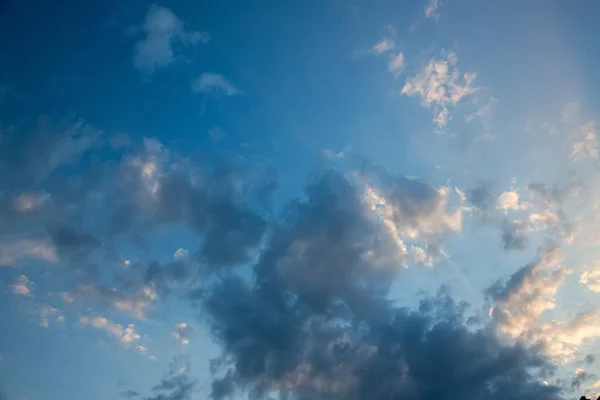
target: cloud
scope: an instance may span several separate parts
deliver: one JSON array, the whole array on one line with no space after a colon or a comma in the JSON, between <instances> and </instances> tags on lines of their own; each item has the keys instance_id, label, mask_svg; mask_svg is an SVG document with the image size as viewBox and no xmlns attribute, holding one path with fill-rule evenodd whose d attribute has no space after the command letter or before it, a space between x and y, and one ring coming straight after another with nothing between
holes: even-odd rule
<instances>
[{"instance_id":1,"label":"cloud","mask_svg":"<svg viewBox=\"0 0 600 400\"><path fill-rule=\"evenodd\" d=\"M590 266L581 274L579 282L593 292L600 293L600 262L595 262Z\"/></svg>"},{"instance_id":2,"label":"cloud","mask_svg":"<svg viewBox=\"0 0 600 400\"><path fill-rule=\"evenodd\" d=\"M134 317L142 320L146 319L147 313L156 299L156 294L151 286L145 286L139 289L135 295L129 296L120 293L114 288L105 288L93 283L87 284L79 284L72 293L66 294L63 298L68 303L72 303L75 301L83 303L90 302L97 306L105 306L120 311L125 312Z\"/></svg>"},{"instance_id":3,"label":"cloud","mask_svg":"<svg viewBox=\"0 0 600 400\"><path fill-rule=\"evenodd\" d=\"M514 396L522 398L558 399L558 388L545 386L528 372L530 368L545 368L544 360L521 346L505 346L488 330L471 331L462 325L463 317L460 307L447 298L438 298L422 302L418 310L388 309L389 315L383 319L353 321L351 315L345 315L344 308L331 308L326 312L311 311L301 300L285 304L278 294L286 294L288 289L259 286L252 288L239 281L226 281L207 300L207 307L214 320L214 332L225 348L228 369L224 376L213 381L212 398L219 399L232 396L237 392L247 390L260 398L285 394L301 398L385 399L396 398L418 399L443 396L453 399L469 399L477 394L490 399L499 399Z\"/></svg>"},{"instance_id":4,"label":"cloud","mask_svg":"<svg viewBox=\"0 0 600 400\"><path fill-rule=\"evenodd\" d=\"M568 102L565 106L561 112L561 119L563 123L567 124L571 124L579 122L580 106L580 102Z\"/></svg>"},{"instance_id":5,"label":"cloud","mask_svg":"<svg viewBox=\"0 0 600 400\"><path fill-rule=\"evenodd\" d=\"M379 56L391 52L396 46L396 38L397 34L396 30L393 26L389 25L385 27L385 29L381 39L374 44L368 47L356 49L353 53L354 58L370 55Z\"/></svg>"},{"instance_id":6,"label":"cloud","mask_svg":"<svg viewBox=\"0 0 600 400\"><path fill-rule=\"evenodd\" d=\"M551 366L535 350L501 341L490 327L466 327L468 305L455 302L446 290L436 297L424 299L416 309L398 308L386 300L390 283L399 272L397 259L387 264L387 255L397 247L388 228L393 226L398 235L417 238L450 233L460 229L460 218L448 208L448 189L437 189L423 182L389 174L381 168L362 160L349 178L336 171L325 171L307 186L303 197L288 204L281 220L272 228L259 258L253 266L253 279L231 273L215 281L206 290L191 294L203 311L201 319L209 321L212 334L222 346L224 355L216 361L211 397L215 399L231 398L246 392L257 398L287 396L295 398L351 399L430 398L443 396L458 399L481 397L496 399L515 397L537 399L559 399L559 390L555 386L542 384L541 374Z\"/></svg>"},{"instance_id":7,"label":"cloud","mask_svg":"<svg viewBox=\"0 0 600 400\"><path fill-rule=\"evenodd\" d=\"M39 188L40 184L48 184L48 177L57 170L68 170L83 160L86 155L102 146L103 132L81 119L73 119L57 120L42 116L33 122L27 122L14 128L14 132L8 137L9 145L3 147L0 152L2 159L0 163L0 185L4 190L4 194L14 194L10 209L17 214L12 215L12 219L18 218L35 217L40 210L49 206L56 206L56 201L52 197L50 192Z\"/></svg>"},{"instance_id":8,"label":"cloud","mask_svg":"<svg viewBox=\"0 0 600 400\"><path fill-rule=\"evenodd\" d=\"M52 263L56 263L58 260L54 246L44 240L28 239L7 239L4 241L0 241L0 266L14 266L19 259L26 258L37 258Z\"/></svg>"},{"instance_id":9,"label":"cloud","mask_svg":"<svg viewBox=\"0 0 600 400\"><path fill-rule=\"evenodd\" d=\"M542 251L538 260L521 268L516 272L504 283L498 281L485 292L496 304L489 313L497 322L503 332L510 337L515 338L531 335L537 326L544 311L553 309L556 307L554 297L558 289L562 284L569 270L561 267L554 269L559 261L559 249L551 248Z\"/></svg>"},{"instance_id":10,"label":"cloud","mask_svg":"<svg viewBox=\"0 0 600 400\"><path fill-rule=\"evenodd\" d=\"M373 46L371 50L372 50L373 54L378 55L380 55L388 52L394 49L395 47L395 43L392 39L388 38L384 38Z\"/></svg>"},{"instance_id":11,"label":"cloud","mask_svg":"<svg viewBox=\"0 0 600 400\"><path fill-rule=\"evenodd\" d=\"M496 208L502 212L507 213L510 211L517 211L526 208L526 204L520 204L520 196L515 190L511 191L503 192L498 198L496 204Z\"/></svg>"},{"instance_id":12,"label":"cloud","mask_svg":"<svg viewBox=\"0 0 600 400\"><path fill-rule=\"evenodd\" d=\"M596 160L598 157L598 133L594 122L590 121L580 127L577 136L577 141L572 144L571 153L571 158L575 161L580 161L591 158Z\"/></svg>"},{"instance_id":13,"label":"cloud","mask_svg":"<svg viewBox=\"0 0 600 400\"><path fill-rule=\"evenodd\" d=\"M14 199L14 205L18 212L30 212L38 209L43 206L46 201L48 201L50 196L46 191L42 193L22 193Z\"/></svg>"},{"instance_id":14,"label":"cloud","mask_svg":"<svg viewBox=\"0 0 600 400\"><path fill-rule=\"evenodd\" d=\"M235 96L243 93L236 86L220 74L204 72L192 84L192 91L197 93L216 94L222 94L228 96Z\"/></svg>"},{"instance_id":15,"label":"cloud","mask_svg":"<svg viewBox=\"0 0 600 400\"><path fill-rule=\"evenodd\" d=\"M31 291L31 287L35 284L29 280L27 276L22 273L15 282L15 283L11 285L12 290L14 294L20 295L28 297L34 297Z\"/></svg>"},{"instance_id":16,"label":"cloud","mask_svg":"<svg viewBox=\"0 0 600 400\"><path fill-rule=\"evenodd\" d=\"M425 15L425 18L430 18L439 19L438 6L439 8L439 0L429 0L427 5L426 6L424 11Z\"/></svg>"},{"instance_id":17,"label":"cloud","mask_svg":"<svg viewBox=\"0 0 600 400\"><path fill-rule=\"evenodd\" d=\"M220 127L215 127L210 129L209 129L208 133L212 141L216 143L220 141L227 136L227 131Z\"/></svg>"},{"instance_id":18,"label":"cloud","mask_svg":"<svg viewBox=\"0 0 600 400\"><path fill-rule=\"evenodd\" d=\"M420 98L422 106L434 110L435 115L434 120L442 129L450 119L449 110L463 99L478 90L471 85L476 77L476 73L466 73L461 76L457 67L458 59L455 53L450 52L445 59L431 59L425 67L418 73L413 78L407 79L401 93L410 97L416 97Z\"/></svg>"},{"instance_id":19,"label":"cloud","mask_svg":"<svg viewBox=\"0 0 600 400\"><path fill-rule=\"evenodd\" d=\"M592 354L589 354L585 356L584 361L587 365L589 365L593 364L596 360L596 356Z\"/></svg>"},{"instance_id":20,"label":"cloud","mask_svg":"<svg viewBox=\"0 0 600 400\"><path fill-rule=\"evenodd\" d=\"M123 346L127 347L142 337L135 331L135 325L130 324L124 329L122 325L114 323L107 319L99 316L91 317L84 316L79 319L79 323L83 325L88 325L94 328L105 331L110 336L119 342Z\"/></svg>"},{"instance_id":21,"label":"cloud","mask_svg":"<svg viewBox=\"0 0 600 400\"><path fill-rule=\"evenodd\" d=\"M64 314L62 311L48 305L36 305L35 308L36 312L39 316L40 320L40 326L45 328L49 327L50 323L63 323L65 320Z\"/></svg>"},{"instance_id":22,"label":"cloud","mask_svg":"<svg viewBox=\"0 0 600 400\"><path fill-rule=\"evenodd\" d=\"M542 317L545 311L552 310L556 307L555 295L565 279L572 271L566 267L559 265L560 259L560 251L557 247L544 250L537 261L521 268L508 279L505 284L498 282L487 290L488 296L494 300L495 304L490 313L504 334L511 338L521 340L539 346L549 356L558 363L565 363L573 361L577 357L579 349L582 345L600 336L600 315L595 313L581 313L568 321L555 320L544 323Z\"/></svg>"},{"instance_id":23,"label":"cloud","mask_svg":"<svg viewBox=\"0 0 600 400\"><path fill-rule=\"evenodd\" d=\"M183 345L185 345L189 344L189 338L191 335L193 330L191 325L185 322L184 322L175 326L175 330L172 334L175 339L180 343Z\"/></svg>"},{"instance_id":24,"label":"cloud","mask_svg":"<svg viewBox=\"0 0 600 400\"><path fill-rule=\"evenodd\" d=\"M513 221L509 223L505 222L503 229L502 237L501 239L504 250L508 251L511 250L523 250L527 247L528 241L527 237L525 235L529 227L527 223L523 221Z\"/></svg>"},{"instance_id":25,"label":"cloud","mask_svg":"<svg viewBox=\"0 0 600 400\"><path fill-rule=\"evenodd\" d=\"M404 67L404 55L401 51L395 55L391 55L389 62L388 67L391 73L396 77L401 73Z\"/></svg>"},{"instance_id":26,"label":"cloud","mask_svg":"<svg viewBox=\"0 0 600 400\"><path fill-rule=\"evenodd\" d=\"M132 390L127 391L125 395L128 398L139 398L143 400L191 400L196 383L190 376L190 361L181 357L175 357L169 366L169 371L161 380L161 381L152 388L154 395L143 396L136 391Z\"/></svg>"},{"instance_id":27,"label":"cloud","mask_svg":"<svg viewBox=\"0 0 600 400\"><path fill-rule=\"evenodd\" d=\"M466 199L479 211L483 213L487 213L493 209L495 205L494 200L495 194L494 196L493 190L490 184L486 182L483 182L473 189L469 189L466 193Z\"/></svg>"},{"instance_id":28,"label":"cloud","mask_svg":"<svg viewBox=\"0 0 600 400\"><path fill-rule=\"evenodd\" d=\"M157 69L165 67L171 64L175 61L176 55L175 45L193 45L197 43L208 43L210 36L207 32L186 31L183 22L168 8L152 5L149 10L142 28L145 38L137 41L134 47L132 58L134 67L146 74L151 74Z\"/></svg>"}]
</instances>

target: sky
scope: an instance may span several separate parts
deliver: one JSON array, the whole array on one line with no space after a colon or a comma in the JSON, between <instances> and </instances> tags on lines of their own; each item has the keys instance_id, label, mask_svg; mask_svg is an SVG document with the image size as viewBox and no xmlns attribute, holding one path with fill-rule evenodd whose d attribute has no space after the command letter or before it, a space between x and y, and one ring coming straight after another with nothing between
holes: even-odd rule
<instances>
[{"instance_id":1,"label":"sky","mask_svg":"<svg viewBox=\"0 0 600 400\"><path fill-rule=\"evenodd\" d=\"M600 396L600 189L599 147L600 65L600 3L595 1L355 0L287 1L81 1L3 0L0 11L0 400L239 400L369 400L445 398L528 399L551 400Z\"/></svg>"}]
</instances>

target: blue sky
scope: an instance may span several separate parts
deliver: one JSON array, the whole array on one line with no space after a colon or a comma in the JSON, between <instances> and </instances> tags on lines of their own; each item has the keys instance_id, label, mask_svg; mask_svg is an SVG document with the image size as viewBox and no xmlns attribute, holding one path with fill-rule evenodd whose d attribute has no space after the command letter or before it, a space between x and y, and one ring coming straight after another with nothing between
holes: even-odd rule
<instances>
[{"instance_id":1,"label":"blue sky","mask_svg":"<svg viewBox=\"0 0 600 400\"><path fill-rule=\"evenodd\" d=\"M0 400L139 399L143 400L236 399L423 399L427 397L556 399L600 396L600 265L598 129L600 51L597 2L433 0L422 1L160 2L5 1L0 3Z\"/></svg>"}]
</instances>

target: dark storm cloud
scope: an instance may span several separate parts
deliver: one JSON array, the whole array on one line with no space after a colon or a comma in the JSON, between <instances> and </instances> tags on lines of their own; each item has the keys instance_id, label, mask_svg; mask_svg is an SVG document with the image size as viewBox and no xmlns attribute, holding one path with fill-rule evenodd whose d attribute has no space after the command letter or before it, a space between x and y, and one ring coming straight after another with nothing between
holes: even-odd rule
<instances>
[{"instance_id":1,"label":"dark storm cloud","mask_svg":"<svg viewBox=\"0 0 600 400\"><path fill-rule=\"evenodd\" d=\"M252 398L268 398L274 394L282 398L313 399L423 399L442 396L452 399L488 398L559 399L558 388L551 386L542 386L540 374L551 366L533 350L500 342L491 328L467 327L466 304L456 304L447 292L441 292L438 297L423 301L417 310L397 308L385 301L389 282L396 272L392 269L380 269L362 256L367 252L384 250L376 227L366 215L360 199L361 191L338 173L330 171L307 187L305 199L292 202L287 208L281 223L274 229L267 246L254 268L257 281L251 282L240 277L230 276L215 284L201 299L214 336L222 345L223 353L212 389L213 399L231 398L236 392L248 392ZM426 187L408 184L399 188L417 197L428 197ZM412 208L409 203L404 209L406 213L423 212L423 208Z\"/></svg>"}]
</instances>

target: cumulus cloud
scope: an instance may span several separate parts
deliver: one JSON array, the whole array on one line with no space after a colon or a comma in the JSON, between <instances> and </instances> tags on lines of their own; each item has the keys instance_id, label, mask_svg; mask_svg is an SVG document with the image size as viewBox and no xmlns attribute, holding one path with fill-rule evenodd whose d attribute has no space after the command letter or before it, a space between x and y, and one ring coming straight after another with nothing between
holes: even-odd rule
<instances>
[{"instance_id":1,"label":"cumulus cloud","mask_svg":"<svg viewBox=\"0 0 600 400\"><path fill-rule=\"evenodd\" d=\"M512 211L517 211L522 209L526 206L520 203L520 196L515 190L511 191L504 192L498 197L497 201L496 208L505 213Z\"/></svg>"},{"instance_id":2,"label":"cumulus cloud","mask_svg":"<svg viewBox=\"0 0 600 400\"><path fill-rule=\"evenodd\" d=\"M579 282L593 292L600 293L600 262L594 262L591 266L587 267L585 271L581 274Z\"/></svg>"},{"instance_id":3,"label":"cumulus cloud","mask_svg":"<svg viewBox=\"0 0 600 400\"><path fill-rule=\"evenodd\" d=\"M552 248L542 252L539 259L535 262L527 265L517 271L503 284L498 282L487 290L487 294L493 299L495 304L490 313L504 334L509 337L540 346L546 354L559 363L571 362L576 358L582 345L600 336L600 315L592 312L581 313L570 320L553 320L549 322L544 322L542 317L546 311L553 310L556 306L555 296L558 290L562 285L566 276L572 272L569 268L560 265L560 249Z\"/></svg>"},{"instance_id":4,"label":"cumulus cloud","mask_svg":"<svg viewBox=\"0 0 600 400\"><path fill-rule=\"evenodd\" d=\"M220 94L228 96L234 96L243 93L236 86L222 75L214 73L204 72L192 83L192 91L197 93L216 94Z\"/></svg>"},{"instance_id":5,"label":"cumulus cloud","mask_svg":"<svg viewBox=\"0 0 600 400\"><path fill-rule=\"evenodd\" d=\"M156 294L151 286L145 286L139 289L134 295L130 296L125 295L112 288L105 288L93 283L88 284L79 284L72 293L66 294L62 297L67 303L80 302L84 304L88 302L101 307L103 306L127 313L132 316L139 319L146 319L146 315L154 300L156 300Z\"/></svg>"},{"instance_id":6,"label":"cumulus cloud","mask_svg":"<svg viewBox=\"0 0 600 400\"><path fill-rule=\"evenodd\" d=\"M175 326L175 328L172 334L175 339L180 343L184 345L190 344L189 343L189 338L191 335L193 330L191 325L185 322L184 322Z\"/></svg>"},{"instance_id":7,"label":"cumulus cloud","mask_svg":"<svg viewBox=\"0 0 600 400\"><path fill-rule=\"evenodd\" d=\"M223 356L217 361L212 390L212 399L231 398L245 392L257 398L277 397L347 399L385 399L399 397L411 399L445 396L454 399L466 399L478 396L495 399L514 396L535 399L559 399L558 388L543 384L540 375L549 366L543 357L517 343L509 345L500 340L490 328L467 328L467 305L455 303L445 290L436 297L423 300L417 309L397 308L385 300L391 279L398 273L398 262L386 263L386 256L396 245L383 221L387 218L396 231L417 237L452 232L460 228L460 218L446 208L447 190L434 188L422 182L391 175L380 168L366 163L357 168L355 181L335 171L324 173L305 188L305 196L289 204L282 219L273 230L259 259L253 267L255 279L248 280L240 275L229 275L215 282L208 291L194 294L209 319L212 333L223 348ZM391 210L374 219L373 202ZM377 199L366 192L368 187L376 188Z\"/></svg>"},{"instance_id":8,"label":"cumulus cloud","mask_svg":"<svg viewBox=\"0 0 600 400\"><path fill-rule=\"evenodd\" d=\"M555 296L558 289L562 284L566 276L570 271L564 267L557 267L560 257L560 251L556 248L551 248L543 251L538 260L521 268L516 272L504 283L499 281L486 290L487 295L493 300L495 304L490 313L497 322L504 333L513 338L526 337L533 334L543 313L556 307Z\"/></svg>"},{"instance_id":9,"label":"cumulus cloud","mask_svg":"<svg viewBox=\"0 0 600 400\"><path fill-rule=\"evenodd\" d=\"M406 80L401 93L410 97L417 97L420 99L422 106L433 110L435 115L434 120L439 128L443 128L450 119L450 108L456 105L464 98L478 90L472 85L476 77L476 73L470 73L460 74L458 68L458 59L455 53L451 52L444 58L436 59L431 59L425 67L413 77Z\"/></svg>"},{"instance_id":10,"label":"cumulus cloud","mask_svg":"<svg viewBox=\"0 0 600 400\"><path fill-rule=\"evenodd\" d=\"M63 311L55 308L48 305L36 305L35 310L39 317L39 323L41 327L48 328L51 323L62 323L65 321L65 317Z\"/></svg>"},{"instance_id":11,"label":"cumulus cloud","mask_svg":"<svg viewBox=\"0 0 600 400\"><path fill-rule=\"evenodd\" d=\"M182 21L168 8L152 5L147 14L142 30L145 36L144 38L136 42L132 55L133 65L142 72L148 74L152 73L157 69L165 67L173 63L176 57L176 45L192 45L198 43L208 43L210 36L207 32L190 31L186 30Z\"/></svg>"},{"instance_id":12,"label":"cumulus cloud","mask_svg":"<svg viewBox=\"0 0 600 400\"><path fill-rule=\"evenodd\" d=\"M83 316L79 319L79 323L83 325L87 325L97 329L102 330L122 345L126 347L130 346L134 342L140 339L141 337L135 330L135 325L131 324L124 328L122 325L115 323L103 317L98 316L92 317Z\"/></svg>"},{"instance_id":13,"label":"cumulus cloud","mask_svg":"<svg viewBox=\"0 0 600 400\"><path fill-rule=\"evenodd\" d=\"M31 289L34 284L33 282L29 280L27 276L22 273L17 279L14 284L10 285L14 294L20 295L28 297L33 297Z\"/></svg>"}]
</instances>

